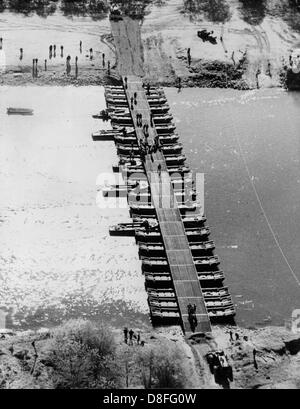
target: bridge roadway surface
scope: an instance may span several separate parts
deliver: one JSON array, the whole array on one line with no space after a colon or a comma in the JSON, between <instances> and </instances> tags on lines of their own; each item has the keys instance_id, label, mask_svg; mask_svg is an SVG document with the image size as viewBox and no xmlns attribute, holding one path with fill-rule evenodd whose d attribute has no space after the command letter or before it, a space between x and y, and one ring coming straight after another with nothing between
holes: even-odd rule
<instances>
[{"instance_id":1,"label":"bridge roadway surface","mask_svg":"<svg viewBox=\"0 0 300 409\"><path fill-rule=\"evenodd\" d=\"M188 304L196 304L196 315L198 324L195 330L202 332L211 332L211 326L197 272L187 238L181 216L174 193L164 156L161 152L158 152L146 156L144 164L151 191L151 198L156 211L164 244L180 312L183 330L188 337L192 333L188 319ZM125 77L127 77L127 86L126 93L129 107L132 96L137 92L137 102L132 113L132 117L138 142L144 140L143 128L137 126L136 113L141 113L143 118L142 122L149 124L149 143L154 140L157 134L155 128L150 126L150 108L145 91L142 85L141 77L144 73L143 68L143 58L140 23L124 18L120 21L111 21L111 27L116 51L118 72L122 77L125 90ZM161 174L158 173L158 164L161 164Z\"/></svg>"},{"instance_id":2,"label":"bridge roadway surface","mask_svg":"<svg viewBox=\"0 0 300 409\"><path fill-rule=\"evenodd\" d=\"M191 330L188 318L188 304L196 304L196 315L198 324L195 331L210 332L211 330L210 320L206 308L202 291L197 272L187 238L181 216L174 193L164 156L159 150L151 156L148 154L145 159L144 165L151 191L152 202L155 208L169 265L180 312L183 328L186 335L190 334ZM150 127L150 108L145 91L142 85L142 81L139 77L127 75L127 89L125 89L125 80L123 76L123 83L129 105L132 98L136 92L137 98L136 97L137 104L134 104L134 108L131 112L138 143L144 140L143 126L138 128L136 114L142 114L142 124L149 124L149 135L148 140L150 145L157 135L155 126ZM161 173L158 172L158 165L161 164Z\"/></svg>"}]
</instances>

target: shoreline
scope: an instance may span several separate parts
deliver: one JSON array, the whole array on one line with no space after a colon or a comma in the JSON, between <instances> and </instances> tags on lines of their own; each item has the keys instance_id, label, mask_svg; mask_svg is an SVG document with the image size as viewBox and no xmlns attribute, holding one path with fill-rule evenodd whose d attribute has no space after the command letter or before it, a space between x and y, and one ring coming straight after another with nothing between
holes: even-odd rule
<instances>
[{"instance_id":1,"label":"shoreline","mask_svg":"<svg viewBox=\"0 0 300 409\"><path fill-rule=\"evenodd\" d=\"M233 381L230 385L230 389L258 389L299 388L300 363L300 333L294 333L283 327L272 326L259 329L250 329L228 326L212 326L212 336L208 336L204 339L196 336L189 340L185 340L180 329L174 326L148 330L132 327L135 332L141 331L141 339L145 342L144 347L135 344L131 346L126 345L123 340L123 328L102 324L106 328L112 332L117 346L117 356L121 367L125 366L128 358L132 365L141 352L150 348L160 349L163 345L169 349L176 348L181 357L184 373L186 377L184 388L207 389L221 389L227 387L216 383L205 357L210 351L223 350L233 368ZM47 353L49 342L59 326L50 329L45 328L35 331L12 332L0 330L0 350L1 356L0 365L1 373L5 375L4 387L14 389L39 388L53 389L53 369L47 362ZM126 386L125 375L121 386L125 388L145 388L141 381L139 369L131 365L130 382ZM34 374L30 370L35 358L32 341L35 342L37 354ZM255 348L257 355L255 363L252 355ZM22 356L26 353L26 366Z\"/></svg>"}]
</instances>

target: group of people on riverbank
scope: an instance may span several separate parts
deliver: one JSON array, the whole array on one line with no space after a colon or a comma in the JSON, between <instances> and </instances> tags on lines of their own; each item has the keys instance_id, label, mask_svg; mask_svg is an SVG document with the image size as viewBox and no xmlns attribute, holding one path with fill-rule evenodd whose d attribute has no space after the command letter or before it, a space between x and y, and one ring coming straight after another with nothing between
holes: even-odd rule
<instances>
[{"instance_id":1,"label":"group of people on riverbank","mask_svg":"<svg viewBox=\"0 0 300 409\"><path fill-rule=\"evenodd\" d=\"M48 59L44 59L43 64L44 62L44 71L48 71L48 62L57 57L57 48L56 44L50 44L49 47L49 55ZM32 61L32 75L34 79L38 77L39 64L39 59L35 57ZM106 66L108 75L110 75L110 61L106 62L106 58L105 53L102 53L102 67L104 70ZM66 58L66 74L69 76L72 70L71 60L72 58L70 54ZM78 56L76 55L74 60L75 62L75 76L77 79L79 73L78 62ZM86 56L92 61L94 58L94 53L93 48L89 48L89 52ZM22 61L24 57L24 49L20 47L19 52L19 60ZM64 59L64 46L60 44L60 57ZM3 50L4 41L2 37L0 39L0 50ZM81 55L83 51L82 47L83 45L80 39L79 46L79 52Z\"/></svg>"},{"instance_id":2,"label":"group of people on riverbank","mask_svg":"<svg viewBox=\"0 0 300 409\"><path fill-rule=\"evenodd\" d=\"M146 341L141 340L141 333L139 330L136 334L133 330L133 329L128 330L128 329L126 326L123 331L124 335L124 343L125 343L130 346L133 346L135 340L136 345L139 345L144 346L145 342Z\"/></svg>"}]
</instances>

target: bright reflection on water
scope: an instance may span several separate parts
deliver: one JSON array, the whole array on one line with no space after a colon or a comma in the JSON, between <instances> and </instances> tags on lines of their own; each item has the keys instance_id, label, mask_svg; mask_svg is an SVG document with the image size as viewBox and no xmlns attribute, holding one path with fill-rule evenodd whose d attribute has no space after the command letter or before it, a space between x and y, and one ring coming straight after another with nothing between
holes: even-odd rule
<instances>
[{"instance_id":1,"label":"bright reflection on water","mask_svg":"<svg viewBox=\"0 0 300 409\"><path fill-rule=\"evenodd\" d=\"M139 321L148 324L148 308L137 247L133 238L113 238L108 235L109 225L129 220L129 209L99 209L96 205L97 186L96 181L100 172L110 172L112 164L118 160L113 142L92 142L91 132L109 126L90 116L105 106L104 89L99 87L49 87L2 87L0 103L0 179L1 193L0 216L0 310L7 312L6 325L10 327L34 327L52 325L70 317L85 317L98 320L106 319L113 323L133 325ZM5 112L8 106L34 108L33 117L9 116Z\"/></svg>"}]
</instances>

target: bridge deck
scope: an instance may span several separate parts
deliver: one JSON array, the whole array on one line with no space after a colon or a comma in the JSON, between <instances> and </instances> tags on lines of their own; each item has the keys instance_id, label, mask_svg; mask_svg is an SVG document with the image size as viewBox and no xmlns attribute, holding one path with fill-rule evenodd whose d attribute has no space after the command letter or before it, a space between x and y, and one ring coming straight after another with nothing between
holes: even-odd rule
<instances>
[{"instance_id":1,"label":"bridge deck","mask_svg":"<svg viewBox=\"0 0 300 409\"><path fill-rule=\"evenodd\" d=\"M195 304L198 324L196 331L207 332L211 331L210 320L208 316L197 272L189 246L181 216L173 190L164 155L159 150L151 156L147 155L144 163L146 172L151 190L152 203L155 207L170 269L182 321L183 328L186 334L191 332L190 325L188 319L188 304ZM150 108L144 88L143 88L141 79L135 76L127 76L127 86L126 93L129 105L132 97L137 94L137 103L131 113L137 137L139 143L144 140L143 128L137 126L137 122L136 113L142 114L142 124L150 124ZM155 138L156 134L155 127L149 127L149 142ZM158 164L161 164L161 173L158 172ZM125 80L123 76L123 83L125 89Z\"/></svg>"}]
</instances>

